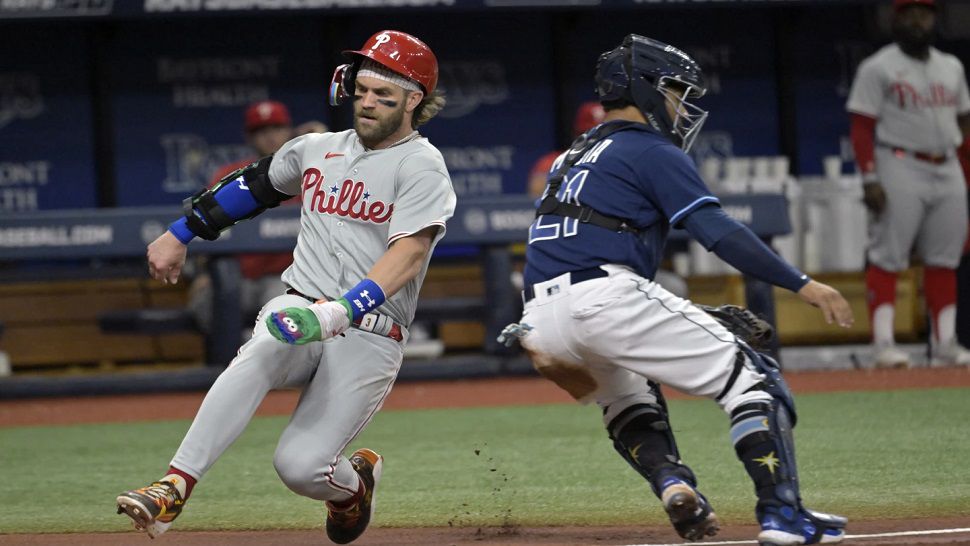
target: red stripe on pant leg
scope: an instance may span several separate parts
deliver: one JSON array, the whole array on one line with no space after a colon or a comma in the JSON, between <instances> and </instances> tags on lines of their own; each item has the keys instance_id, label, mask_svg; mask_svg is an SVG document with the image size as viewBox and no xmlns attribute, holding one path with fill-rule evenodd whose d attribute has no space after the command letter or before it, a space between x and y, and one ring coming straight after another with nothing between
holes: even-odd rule
<instances>
[{"instance_id":1,"label":"red stripe on pant leg","mask_svg":"<svg viewBox=\"0 0 970 546\"><path fill-rule=\"evenodd\" d=\"M924 293L927 305L933 324L933 331L939 336L937 325L939 324L939 314L944 308L956 304L957 294L956 269L933 267L924 267Z\"/></svg>"}]
</instances>

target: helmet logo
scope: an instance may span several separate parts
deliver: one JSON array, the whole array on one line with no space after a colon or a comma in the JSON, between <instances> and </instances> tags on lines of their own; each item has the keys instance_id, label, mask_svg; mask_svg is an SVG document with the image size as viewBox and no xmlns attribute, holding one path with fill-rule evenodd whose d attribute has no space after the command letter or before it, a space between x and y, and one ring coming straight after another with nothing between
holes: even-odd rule
<instances>
[{"instance_id":1,"label":"helmet logo","mask_svg":"<svg viewBox=\"0 0 970 546\"><path fill-rule=\"evenodd\" d=\"M398 60L399 58L399 51L393 51L389 56L393 59Z\"/></svg>"},{"instance_id":2,"label":"helmet logo","mask_svg":"<svg viewBox=\"0 0 970 546\"><path fill-rule=\"evenodd\" d=\"M387 43L391 40L390 36L386 33L382 33L377 36L375 40L375 44L371 48L371 50L375 50L381 45Z\"/></svg>"}]
</instances>

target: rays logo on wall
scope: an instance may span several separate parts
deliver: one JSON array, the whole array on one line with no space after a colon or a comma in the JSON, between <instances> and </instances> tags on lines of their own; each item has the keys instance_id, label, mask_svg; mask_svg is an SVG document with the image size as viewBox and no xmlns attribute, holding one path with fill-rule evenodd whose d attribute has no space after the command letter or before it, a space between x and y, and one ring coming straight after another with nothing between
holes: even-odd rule
<instances>
[{"instance_id":1,"label":"rays logo on wall","mask_svg":"<svg viewBox=\"0 0 970 546\"><path fill-rule=\"evenodd\" d=\"M0 73L0 130L17 119L29 119L37 117L45 110L44 98L41 94L39 79L35 74L23 73Z\"/></svg>"},{"instance_id":2,"label":"rays logo on wall","mask_svg":"<svg viewBox=\"0 0 970 546\"><path fill-rule=\"evenodd\" d=\"M253 154L246 145L227 144L211 145L198 134L163 134L158 138L165 157L165 177L161 183L165 192L183 194L193 192L207 185L213 173L223 165L243 160Z\"/></svg>"}]
</instances>

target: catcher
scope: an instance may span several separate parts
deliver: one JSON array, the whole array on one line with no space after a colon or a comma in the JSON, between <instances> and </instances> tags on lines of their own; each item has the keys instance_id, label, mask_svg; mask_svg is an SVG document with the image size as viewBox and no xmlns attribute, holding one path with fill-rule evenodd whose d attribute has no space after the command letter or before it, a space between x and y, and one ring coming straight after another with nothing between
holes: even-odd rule
<instances>
[{"instance_id":1,"label":"catcher","mask_svg":"<svg viewBox=\"0 0 970 546\"><path fill-rule=\"evenodd\" d=\"M502 342L519 338L538 370L583 403L596 401L616 451L651 485L679 535L691 541L714 535L720 527L711 505L698 490L696 476L680 458L659 383L714 400L730 416L730 435L737 455L754 484L760 544L778 546L841 542L846 518L809 511L801 501L792 432L796 417L792 396L774 360L758 352L730 330L742 331L753 340L767 341L771 329L740 308L711 309L713 316L653 282L669 229L677 225L740 271L797 293L802 300L821 309L826 319L847 328L854 321L848 303L837 290L808 278L781 259L744 226L726 215L685 154L708 114L690 102L706 91L701 71L693 59L672 46L634 34L600 57L595 72L596 88L607 115L604 122L577 139L571 148L557 159L530 231L526 258L523 318L503 331Z\"/></svg>"}]
</instances>

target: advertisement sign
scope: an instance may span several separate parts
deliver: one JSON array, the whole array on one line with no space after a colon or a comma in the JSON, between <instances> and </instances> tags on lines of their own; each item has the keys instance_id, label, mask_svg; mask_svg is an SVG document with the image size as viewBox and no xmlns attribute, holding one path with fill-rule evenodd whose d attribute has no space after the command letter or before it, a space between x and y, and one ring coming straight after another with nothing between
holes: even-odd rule
<instances>
[{"instance_id":1,"label":"advertisement sign","mask_svg":"<svg viewBox=\"0 0 970 546\"><path fill-rule=\"evenodd\" d=\"M88 74L86 70L86 42L82 33L70 30L44 35L8 28L0 36L0 50L29 52L25 55L0 55L0 213L47 209L93 207L97 202L94 162L91 105Z\"/></svg>"},{"instance_id":2,"label":"advertisement sign","mask_svg":"<svg viewBox=\"0 0 970 546\"><path fill-rule=\"evenodd\" d=\"M112 110L117 203L120 207L175 203L208 183L214 172L224 165L254 155L244 141L243 114L249 104L269 98L287 104L295 124L314 119L326 122L326 90L330 74L321 58L318 29L302 21L250 21L231 23L217 21L188 21L125 25L117 34L110 48L117 57L112 60Z\"/></svg>"}]
</instances>

